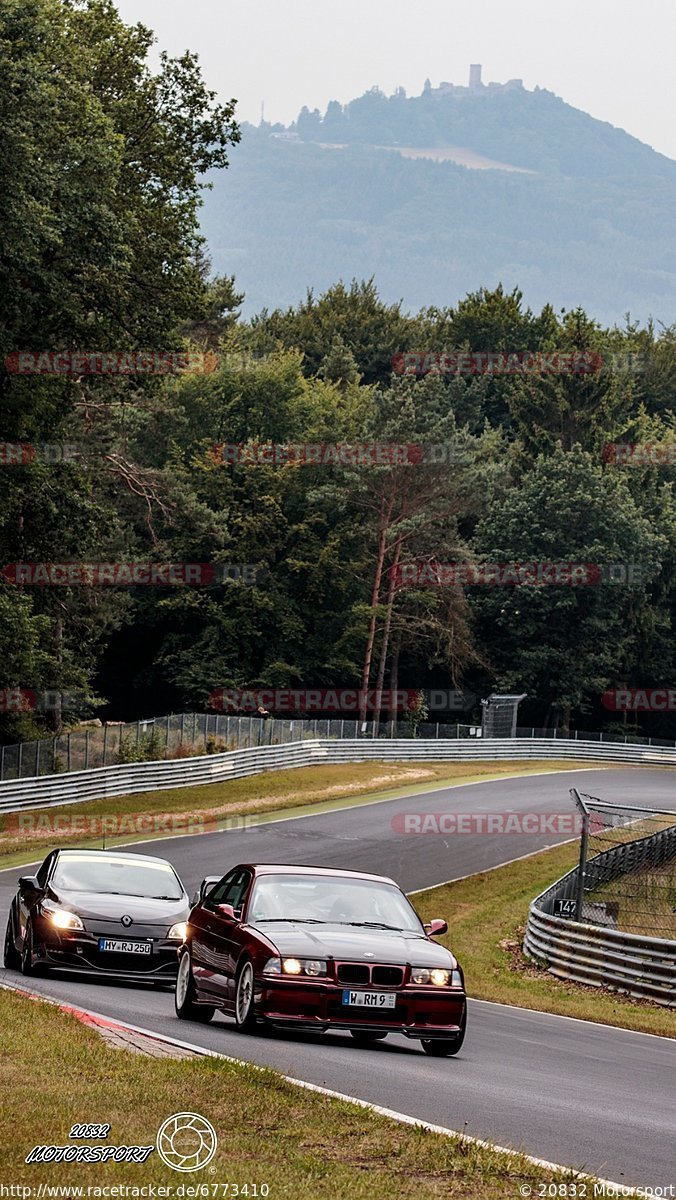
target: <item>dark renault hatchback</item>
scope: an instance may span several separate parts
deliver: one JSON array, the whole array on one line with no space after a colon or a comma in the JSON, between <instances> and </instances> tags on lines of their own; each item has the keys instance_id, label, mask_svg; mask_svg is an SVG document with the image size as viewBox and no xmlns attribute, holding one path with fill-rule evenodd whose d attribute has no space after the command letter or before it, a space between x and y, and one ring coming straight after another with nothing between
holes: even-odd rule
<instances>
[{"instance_id":1,"label":"dark renault hatchback","mask_svg":"<svg viewBox=\"0 0 676 1200\"><path fill-rule=\"evenodd\" d=\"M4 945L4 966L18 968L27 976L44 968L59 968L127 979L145 979L158 983L173 983L177 968L177 950L184 940L190 899L173 867L164 859L125 852L65 849L50 852L35 876L22 876L10 909Z\"/></svg>"}]
</instances>

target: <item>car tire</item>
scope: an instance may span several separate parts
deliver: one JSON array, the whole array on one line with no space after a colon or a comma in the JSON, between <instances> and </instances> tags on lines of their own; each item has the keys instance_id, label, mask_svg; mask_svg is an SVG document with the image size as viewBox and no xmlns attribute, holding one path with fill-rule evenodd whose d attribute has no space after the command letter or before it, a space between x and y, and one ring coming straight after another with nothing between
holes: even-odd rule
<instances>
[{"instance_id":1,"label":"car tire","mask_svg":"<svg viewBox=\"0 0 676 1200\"><path fill-rule=\"evenodd\" d=\"M254 987L255 983L253 965L250 959L245 959L241 964L238 970L236 982L234 1015L237 1029L243 1032L250 1033L254 1031L257 1023L254 1005Z\"/></svg>"},{"instance_id":2,"label":"car tire","mask_svg":"<svg viewBox=\"0 0 676 1200\"><path fill-rule=\"evenodd\" d=\"M4 953L3 957L4 967L8 969L18 970L21 966L21 957L16 948L14 940L12 917L11 912L8 920L4 945Z\"/></svg>"},{"instance_id":3,"label":"car tire","mask_svg":"<svg viewBox=\"0 0 676 1200\"><path fill-rule=\"evenodd\" d=\"M33 937L32 922L28 918L24 936L22 950L20 958L20 967L22 975L27 976L31 976L35 974L35 969L33 961Z\"/></svg>"},{"instance_id":4,"label":"car tire","mask_svg":"<svg viewBox=\"0 0 676 1200\"><path fill-rule=\"evenodd\" d=\"M383 1040L387 1037L387 1033L363 1030L358 1030L352 1029L350 1032L353 1039L359 1044L368 1044Z\"/></svg>"},{"instance_id":5,"label":"car tire","mask_svg":"<svg viewBox=\"0 0 676 1200\"><path fill-rule=\"evenodd\" d=\"M464 1041L466 1029L464 1020L460 1031L454 1038L446 1039L422 1040L422 1048L427 1055L435 1057L447 1057L456 1055L462 1047Z\"/></svg>"},{"instance_id":6,"label":"car tire","mask_svg":"<svg viewBox=\"0 0 676 1200\"><path fill-rule=\"evenodd\" d=\"M209 1023L215 1014L215 1007L196 1003L196 987L193 976L190 952L186 949L180 957L174 993L176 1013L179 1019L188 1020L200 1023Z\"/></svg>"}]
</instances>

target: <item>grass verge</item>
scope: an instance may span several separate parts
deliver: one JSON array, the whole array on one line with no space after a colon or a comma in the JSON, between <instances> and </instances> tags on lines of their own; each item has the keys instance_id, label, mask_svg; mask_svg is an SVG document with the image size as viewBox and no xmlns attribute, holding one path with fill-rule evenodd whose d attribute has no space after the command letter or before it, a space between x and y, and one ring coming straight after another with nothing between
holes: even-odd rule
<instances>
[{"instance_id":1,"label":"grass verge","mask_svg":"<svg viewBox=\"0 0 676 1200\"><path fill-rule=\"evenodd\" d=\"M0 815L0 867L9 867L42 858L50 849L60 846L101 846L104 832L107 846L163 837L225 829L236 818L264 819L272 814L297 815L310 805L316 813L349 804L367 803L433 787L546 771L571 770L588 764L544 761L522 762L416 763L366 762L282 770L211 785L163 790L16 813Z\"/></svg>"},{"instance_id":2,"label":"grass verge","mask_svg":"<svg viewBox=\"0 0 676 1200\"><path fill-rule=\"evenodd\" d=\"M622 996L610 990L560 981L522 956L521 947L529 903L540 893L577 863L578 843L564 845L490 871L415 894L411 900L425 921L441 915L447 919L450 931L441 940L453 950L463 965L469 994L476 998L608 1024L629 1029L675 1037L673 1011L648 1001Z\"/></svg>"},{"instance_id":3,"label":"grass verge","mask_svg":"<svg viewBox=\"0 0 676 1200\"><path fill-rule=\"evenodd\" d=\"M276 1073L214 1059L151 1059L108 1047L96 1033L53 1006L0 989L0 1025L3 1031L0 1101L0 1157L6 1177L0 1183L26 1185L68 1185L61 1194L76 1197L78 1185L170 1186L169 1196L180 1195L178 1185L186 1185L184 1194L228 1199L239 1183L239 1195L260 1196L260 1185L268 1183L270 1200L285 1197L307 1200L330 1194L334 1200L400 1200L451 1197L458 1200L504 1200L505 1195L518 1195L520 1186L559 1182L574 1179L572 1171L558 1174L518 1157L475 1145L460 1137L449 1137L402 1125L358 1107L294 1087ZM189 1176L177 1174L153 1153L145 1164L24 1164L34 1145L68 1145L71 1125L91 1122L110 1123L109 1145L151 1145L164 1119L187 1109L210 1119L220 1139L212 1165ZM439 1087L445 1087L453 1064L438 1060Z\"/></svg>"}]
</instances>

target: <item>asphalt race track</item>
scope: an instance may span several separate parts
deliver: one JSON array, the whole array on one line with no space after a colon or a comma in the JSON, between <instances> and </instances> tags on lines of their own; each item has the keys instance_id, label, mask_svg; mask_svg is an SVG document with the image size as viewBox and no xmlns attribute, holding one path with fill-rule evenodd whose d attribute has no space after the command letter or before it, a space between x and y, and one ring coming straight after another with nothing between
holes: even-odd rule
<instances>
[{"instance_id":1,"label":"asphalt race track","mask_svg":"<svg viewBox=\"0 0 676 1200\"><path fill-rule=\"evenodd\" d=\"M157 1032L275 1068L293 1076L429 1121L518 1148L553 1162L580 1168L624 1184L657 1188L676 1183L676 1041L478 1001L470 1002L468 1037L458 1058L434 1060L424 1055L417 1044L397 1035L369 1048L358 1048L347 1034L316 1036L273 1034L258 1037L239 1035L229 1021L217 1017L209 1027L176 1020L171 993L140 986L112 985L57 974L29 981L33 990ZM573 786L615 802L676 809L676 775L666 770L607 769L564 772L449 788L345 810L268 823L257 828L139 844L131 848L171 859L190 892L206 874L221 874L239 861L273 861L337 866L392 875L408 892L486 869L565 839L571 835L402 835L391 826L395 815L405 813L570 813L574 809L567 790ZM4 933L7 907L22 869L0 872L0 932ZM16 979L15 973L0 970L0 979Z\"/></svg>"}]
</instances>

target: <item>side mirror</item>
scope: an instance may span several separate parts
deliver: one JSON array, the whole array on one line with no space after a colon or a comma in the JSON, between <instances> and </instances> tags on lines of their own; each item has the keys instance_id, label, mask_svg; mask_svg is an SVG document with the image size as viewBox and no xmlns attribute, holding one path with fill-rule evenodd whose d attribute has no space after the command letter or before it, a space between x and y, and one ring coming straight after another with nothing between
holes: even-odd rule
<instances>
[{"instance_id":1,"label":"side mirror","mask_svg":"<svg viewBox=\"0 0 676 1200\"><path fill-rule=\"evenodd\" d=\"M238 918L232 905L225 903L216 905L216 911L224 918L233 922L237 922Z\"/></svg>"},{"instance_id":2,"label":"side mirror","mask_svg":"<svg viewBox=\"0 0 676 1200\"><path fill-rule=\"evenodd\" d=\"M36 893L42 891L42 888L36 876L23 876L19 878L18 885L19 891L21 895L29 893Z\"/></svg>"},{"instance_id":3,"label":"side mirror","mask_svg":"<svg viewBox=\"0 0 676 1200\"><path fill-rule=\"evenodd\" d=\"M428 936L438 936L448 932L448 926L446 920L442 919L434 919L425 924L424 928Z\"/></svg>"},{"instance_id":4,"label":"side mirror","mask_svg":"<svg viewBox=\"0 0 676 1200\"><path fill-rule=\"evenodd\" d=\"M202 903L210 892L220 880L221 876L210 876L204 878L201 883L198 895L194 902L195 903Z\"/></svg>"}]
</instances>

